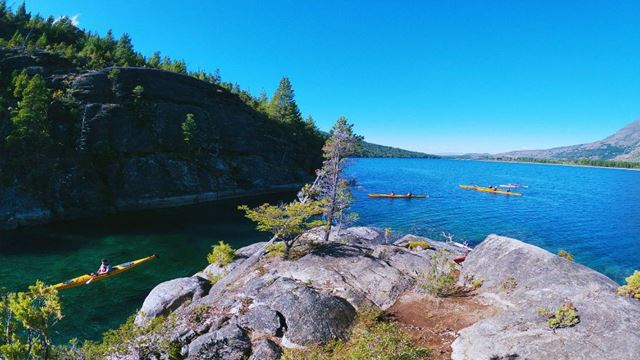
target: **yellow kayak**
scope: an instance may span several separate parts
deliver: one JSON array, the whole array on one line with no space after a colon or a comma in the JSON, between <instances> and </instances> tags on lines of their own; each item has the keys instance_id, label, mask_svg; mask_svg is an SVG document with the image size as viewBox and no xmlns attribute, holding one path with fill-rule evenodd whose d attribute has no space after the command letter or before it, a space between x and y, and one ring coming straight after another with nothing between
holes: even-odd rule
<instances>
[{"instance_id":1,"label":"yellow kayak","mask_svg":"<svg viewBox=\"0 0 640 360\"><path fill-rule=\"evenodd\" d=\"M499 194L511 196L522 196L522 194L521 193L506 191L500 190L496 190L486 187L476 186L464 185L460 185L460 188L465 189L470 189L482 192L485 192Z\"/></svg>"},{"instance_id":2,"label":"yellow kayak","mask_svg":"<svg viewBox=\"0 0 640 360\"><path fill-rule=\"evenodd\" d=\"M73 278L49 287L59 290L67 289L87 284L88 281L91 280L91 282L98 281L107 278L111 277L120 273L131 269L141 264L151 260L157 258L157 255L154 255L114 266L111 271L105 274L94 276L87 274Z\"/></svg>"},{"instance_id":3,"label":"yellow kayak","mask_svg":"<svg viewBox=\"0 0 640 360\"><path fill-rule=\"evenodd\" d=\"M368 197L373 198L428 198L428 196L426 195L406 195L398 194L368 194Z\"/></svg>"}]
</instances>

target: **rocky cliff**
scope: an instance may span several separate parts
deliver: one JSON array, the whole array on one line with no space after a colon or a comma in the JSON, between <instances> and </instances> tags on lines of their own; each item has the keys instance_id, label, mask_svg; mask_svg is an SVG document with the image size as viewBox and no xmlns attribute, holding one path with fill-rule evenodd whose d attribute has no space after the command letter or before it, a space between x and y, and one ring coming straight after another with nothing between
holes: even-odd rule
<instances>
[{"instance_id":1,"label":"rocky cliff","mask_svg":"<svg viewBox=\"0 0 640 360\"><path fill-rule=\"evenodd\" d=\"M48 111L54 145L46 154L28 155L29 165L25 165L10 148L0 146L0 229L59 219L99 215L126 210L186 204L287 188L307 180L320 161L320 148L310 148L305 138L286 125L272 120L245 104L238 96L219 86L182 74L147 68L113 68L81 73L68 60L43 51L25 51L0 48L0 73L7 79L6 75L24 69L30 74L42 74L53 95ZM192 114L195 122L190 141L185 142L183 125L188 114ZM0 118L0 138L4 139L12 128L6 111Z\"/></svg>"},{"instance_id":2,"label":"rocky cliff","mask_svg":"<svg viewBox=\"0 0 640 360\"><path fill-rule=\"evenodd\" d=\"M294 261L265 256L235 283L223 289L211 288L205 280L223 276L241 263L264 244L257 244L241 249L236 260L224 268L212 265L192 277L173 280L156 287L145 300L136 322L142 325L161 315L174 319L163 336L179 348L180 358L197 359L278 359L284 349L311 346L349 337L358 311L370 308L388 309L409 293L415 299L429 299L416 285L432 265L432 257L440 247L449 250L453 258L465 251L460 247L410 235L393 243L386 243L381 231L369 228L351 228L334 237L335 241L323 243L317 233L306 234L307 251ZM442 358L451 354L452 359L599 359L604 358L637 359L640 354L640 302L617 296L615 283L599 273L517 240L491 235L468 255L460 268L460 286L464 286L463 279L483 279L484 283L477 291L464 291L464 297L493 308L480 317L470 313L473 322L458 331L444 328L450 339L446 346L453 350L440 353ZM553 308L568 300L576 306L581 321L575 326L556 330L549 329L545 317L536 312L536 307L543 306ZM417 318L422 313L433 313L436 318L441 310L430 311L429 307L447 308L446 303L454 304L451 316L460 317L465 310L455 297L435 301L419 300ZM433 329L410 325L416 339L423 339L433 333ZM432 248L409 250L406 246L409 241L428 241ZM143 349L133 347L113 358L138 357ZM433 326L442 329L443 323L439 320Z\"/></svg>"}]
</instances>

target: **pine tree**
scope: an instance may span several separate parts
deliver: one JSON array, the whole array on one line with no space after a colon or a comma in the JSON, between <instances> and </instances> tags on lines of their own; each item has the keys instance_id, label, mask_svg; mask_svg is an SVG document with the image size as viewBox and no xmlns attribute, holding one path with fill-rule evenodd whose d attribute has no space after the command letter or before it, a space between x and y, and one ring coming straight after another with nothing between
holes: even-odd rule
<instances>
[{"instance_id":1,"label":"pine tree","mask_svg":"<svg viewBox=\"0 0 640 360\"><path fill-rule=\"evenodd\" d=\"M25 42L25 40L21 33L17 30L16 30L12 37L9 41L7 45L8 47L13 48L17 47L24 46Z\"/></svg>"},{"instance_id":2,"label":"pine tree","mask_svg":"<svg viewBox=\"0 0 640 360\"><path fill-rule=\"evenodd\" d=\"M148 59L147 63L149 67L156 68L160 68L161 62L160 52L158 51L157 51L152 54L152 56Z\"/></svg>"},{"instance_id":3,"label":"pine tree","mask_svg":"<svg viewBox=\"0 0 640 360\"><path fill-rule=\"evenodd\" d=\"M19 145L23 146L22 150L34 150L38 153L42 153L50 143L49 123L47 117L50 95L43 78L37 74L32 77L23 91L17 110L11 119L14 129L7 138L7 142L11 145Z\"/></svg>"},{"instance_id":4,"label":"pine tree","mask_svg":"<svg viewBox=\"0 0 640 360\"><path fill-rule=\"evenodd\" d=\"M46 34L47 33L43 33L38 39L35 44L37 48L44 49L46 48L48 44L48 40Z\"/></svg>"},{"instance_id":5,"label":"pine tree","mask_svg":"<svg viewBox=\"0 0 640 360\"><path fill-rule=\"evenodd\" d=\"M326 221L324 239L326 242L329 238L331 229L334 224L340 227L346 222L352 220L352 215L346 213L351 203L352 199L351 193L347 183L341 176L348 156L352 154L361 138L353 134L353 125L348 123L346 117L340 117L332 129L328 138L323 148L323 154L324 160L322 168L317 171L319 181L315 190L318 198L325 201L325 205L323 212Z\"/></svg>"},{"instance_id":6,"label":"pine tree","mask_svg":"<svg viewBox=\"0 0 640 360\"><path fill-rule=\"evenodd\" d=\"M263 113L268 114L269 108L269 103L266 92L264 89L262 89L257 100L257 110Z\"/></svg>"},{"instance_id":7,"label":"pine tree","mask_svg":"<svg viewBox=\"0 0 640 360\"><path fill-rule=\"evenodd\" d=\"M22 96L25 89L29 83L30 79L27 71L23 69L20 73L14 73L11 86L12 86L12 95L17 99L21 99Z\"/></svg>"},{"instance_id":8,"label":"pine tree","mask_svg":"<svg viewBox=\"0 0 640 360\"><path fill-rule=\"evenodd\" d=\"M16 24L21 25L29 21L30 17L31 17L29 13L27 13L26 8L26 7L24 0L15 12L13 16L13 19Z\"/></svg>"},{"instance_id":9,"label":"pine tree","mask_svg":"<svg viewBox=\"0 0 640 360\"><path fill-rule=\"evenodd\" d=\"M123 66L136 66L136 54L134 50L132 44L131 39L127 33L124 33L120 38L115 46L114 55L114 60L116 65Z\"/></svg>"},{"instance_id":10,"label":"pine tree","mask_svg":"<svg viewBox=\"0 0 640 360\"><path fill-rule=\"evenodd\" d=\"M295 94L291 83L287 77L283 77L280 82L278 87L274 93L269 104L269 115L273 118L282 122L292 124L298 124L302 123L302 115L295 101Z\"/></svg>"}]
</instances>

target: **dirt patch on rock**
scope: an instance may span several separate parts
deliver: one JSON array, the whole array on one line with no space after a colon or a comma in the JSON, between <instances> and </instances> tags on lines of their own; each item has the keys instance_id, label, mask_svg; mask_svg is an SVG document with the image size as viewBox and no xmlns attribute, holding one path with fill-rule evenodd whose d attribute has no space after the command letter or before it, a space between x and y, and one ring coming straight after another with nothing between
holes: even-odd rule
<instances>
[{"instance_id":1,"label":"dirt patch on rock","mask_svg":"<svg viewBox=\"0 0 640 360\"><path fill-rule=\"evenodd\" d=\"M404 295L391 307L385 313L387 318L397 323L399 327L413 338L415 342L432 350L432 359L451 359L451 344L457 336L458 331L479 321L496 315L500 309L484 304L475 296L469 296L438 298L423 294L409 293Z\"/></svg>"}]
</instances>

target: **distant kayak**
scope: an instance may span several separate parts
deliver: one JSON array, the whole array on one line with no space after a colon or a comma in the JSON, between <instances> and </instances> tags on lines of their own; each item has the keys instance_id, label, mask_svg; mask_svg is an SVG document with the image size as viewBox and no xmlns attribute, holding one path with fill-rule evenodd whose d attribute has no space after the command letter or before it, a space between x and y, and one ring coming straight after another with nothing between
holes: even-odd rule
<instances>
[{"instance_id":1,"label":"distant kayak","mask_svg":"<svg viewBox=\"0 0 640 360\"><path fill-rule=\"evenodd\" d=\"M519 184L505 184L503 185L499 185L499 187L504 188L528 188L528 186Z\"/></svg>"},{"instance_id":2,"label":"distant kayak","mask_svg":"<svg viewBox=\"0 0 640 360\"><path fill-rule=\"evenodd\" d=\"M111 277L120 273L131 269L141 264L149 261L158 257L155 255L151 256L128 262L114 266L111 271L105 274L94 276L90 274L85 274L51 286L49 287L54 289L59 290L67 289L83 285L86 285L89 280L92 282L98 281L107 278Z\"/></svg>"},{"instance_id":3,"label":"distant kayak","mask_svg":"<svg viewBox=\"0 0 640 360\"><path fill-rule=\"evenodd\" d=\"M475 186L465 185L460 185L460 188L465 189L469 189L481 192L486 192L490 193L506 195L511 196L522 196L522 194L520 193L508 191L499 190L495 190L488 187Z\"/></svg>"},{"instance_id":4,"label":"distant kayak","mask_svg":"<svg viewBox=\"0 0 640 360\"><path fill-rule=\"evenodd\" d=\"M411 195L403 194L405 195L399 194L368 194L368 197L373 198L428 198L428 196L426 195Z\"/></svg>"}]
</instances>

